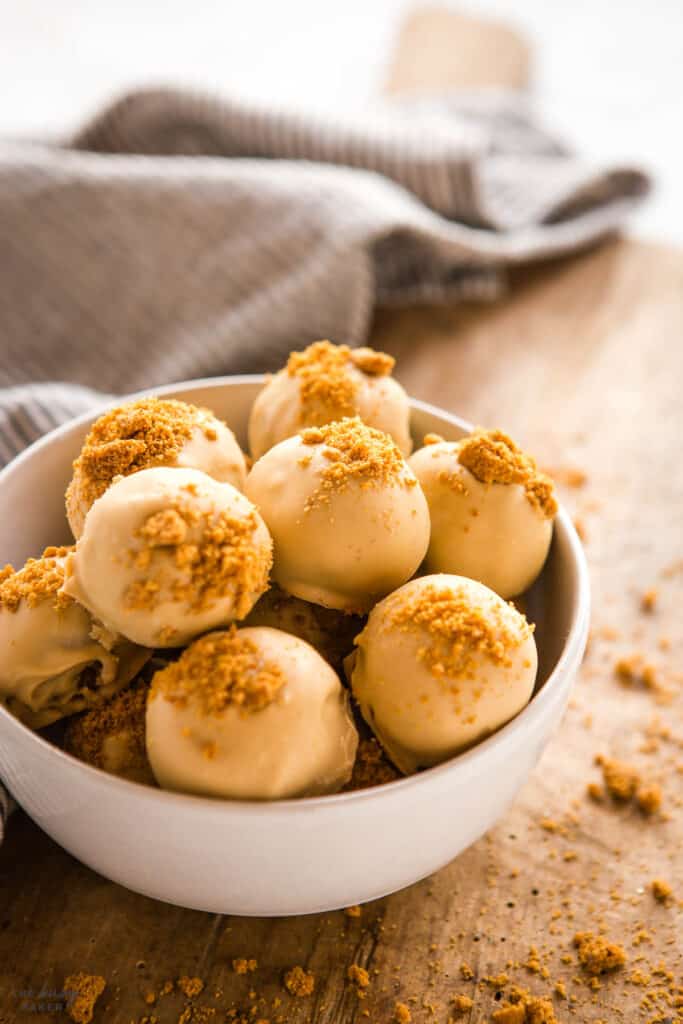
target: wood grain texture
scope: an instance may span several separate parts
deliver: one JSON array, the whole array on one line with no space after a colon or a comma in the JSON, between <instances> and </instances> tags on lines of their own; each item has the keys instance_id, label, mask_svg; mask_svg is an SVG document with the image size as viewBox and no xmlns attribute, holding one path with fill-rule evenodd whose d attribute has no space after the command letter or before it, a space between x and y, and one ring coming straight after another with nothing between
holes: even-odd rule
<instances>
[{"instance_id":1,"label":"wood grain texture","mask_svg":"<svg viewBox=\"0 0 683 1024\"><path fill-rule=\"evenodd\" d=\"M654 877L665 878L683 898L681 791L683 784L683 704L680 678L683 632L680 622L683 488L681 383L683 374L683 253L624 240L561 264L515 274L507 301L488 307L419 308L379 314L372 341L399 359L398 375L411 392L481 424L502 426L535 452L543 466L579 466L589 477L585 486L563 494L585 524L594 590L594 635L569 712L536 771L510 812L484 839L431 879L365 907L359 919L340 912L285 920L238 919L187 911L136 896L100 878L63 852L21 814L14 816L0 856L0 1022L50 1019L19 1010L22 992L60 988L66 975L77 969L105 975L108 986L97 1007L95 1021L128 1024L153 1013L161 1024L177 1022L187 1002L176 993L146 1007L144 994L183 974L199 975L207 985L196 1005L216 1008L216 1023L234 1006L248 1019L322 1024L389 1023L397 998L410 1005L414 1022L446 1024L456 993L472 995L475 1008L461 1019L470 1024L489 1020L499 990L482 979L501 972L539 993L552 994L554 980L564 979L571 1001L554 998L559 1021L653 1021L656 1010L639 1008L646 986L625 983L631 971L664 961L680 981L683 934L680 904L657 904L648 887ZM647 820L634 806L596 805L585 798L586 783L600 777L592 758L598 752L626 758L664 785L664 813ZM574 961L573 933L603 928L629 951L630 967L592 989ZM393 84L416 85L416 64L431 85L430 36L417 18L402 37ZM614 658L638 648L646 651L670 697L636 684L624 688L613 675ZM283 971L299 963L317 975L314 996L295 1000L282 989ZM352 962L368 968L372 981L363 1001L344 978ZM659 587L656 611L646 616L638 605L642 590ZM255 956L260 966L248 977L233 972L232 959ZM534 945L549 976L525 966ZM433 52L443 54L446 25L441 19ZM661 1019L678 1019L663 997ZM451 34L451 59L457 56L458 33ZM473 979L462 978L463 961L472 967Z\"/></svg>"}]
</instances>

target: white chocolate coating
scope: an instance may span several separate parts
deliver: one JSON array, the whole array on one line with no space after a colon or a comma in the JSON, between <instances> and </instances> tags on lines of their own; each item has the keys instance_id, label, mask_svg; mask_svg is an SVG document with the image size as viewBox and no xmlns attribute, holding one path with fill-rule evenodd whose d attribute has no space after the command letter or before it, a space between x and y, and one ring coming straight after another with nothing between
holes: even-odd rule
<instances>
[{"instance_id":1,"label":"white chocolate coating","mask_svg":"<svg viewBox=\"0 0 683 1024\"><path fill-rule=\"evenodd\" d=\"M53 595L32 605L23 600L14 612L0 606L0 699L15 715L32 728L42 728L61 718L103 703L125 686L136 674L148 659L150 652L106 633L95 625L89 613L74 601L55 603Z\"/></svg>"},{"instance_id":2,"label":"white chocolate coating","mask_svg":"<svg viewBox=\"0 0 683 1024\"><path fill-rule=\"evenodd\" d=\"M325 794L339 790L350 778L359 739L348 708L348 699L336 673L311 646L296 637L265 627L239 629L238 634L255 644L264 663L276 666L286 681L276 699L264 708L249 713L233 705L209 715L196 698L174 703L153 683L147 709L146 736L148 756L157 781L164 789L234 799L268 800Z\"/></svg>"},{"instance_id":3,"label":"white chocolate coating","mask_svg":"<svg viewBox=\"0 0 683 1024\"><path fill-rule=\"evenodd\" d=\"M74 553L68 559L65 589L111 629L145 646L170 647L183 645L199 634L245 616L267 587L272 543L264 523L249 500L230 484L217 482L198 470L154 467L117 480L92 506ZM164 544L162 539L146 540L145 532L158 516L180 509L179 536ZM245 533L235 542L233 532L217 538L223 515ZM224 563L229 566L218 580L206 580L206 551L212 556L212 570Z\"/></svg>"},{"instance_id":4,"label":"white chocolate coating","mask_svg":"<svg viewBox=\"0 0 683 1024\"><path fill-rule=\"evenodd\" d=\"M457 461L458 444L446 441L424 446L410 457L409 463L420 483L429 505L431 524L431 536L424 567L430 573L444 572L470 577L483 583L505 599L517 595L528 589L542 570L552 540L553 522L528 500L523 486L518 483L483 483Z\"/></svg>"},{"instance_id":5,"label":"white chocolate coating","mask_svg":"<svg viewBox=\"0 0 683 1024\"><path fill-rule=\"evenodd\" d=\"M351 685L364 717L394 763L406 774L441 763L489 735L517 714L528 702L533 691L537 667L537 654L533 635L522 616L491 590L472 580L443 574L423 577L412 581L377 605L371 612L366 627L358 639L357 652L349 658ZM424 624L395 622L395 614L402 604L435 592L439 595L454 595L482 613L505 645L505 664L481 649L463 633L454 630L451 637L437 639ZM453 669L448 660L454 644L464 643L463 671Z\"/></svg>"},{"instance_id":6,"label":"white chocolate coating","mask_svg":"<svg viewBox=\"0 0 683 1024\"><path fill-rule=\"evenodd\" d=\"M364 614L381 598L411 577L419 566L427 548L429 536L428 506L410 468L404 463L399 477L391 482L369 482L352 478L346 487L318 499L324 474L330 465L323 443L307 445L298 434L271 448L251 469L244 490L261 512L274 540L273 579L286 591L303 599L326 607Z\"/></svg>"},{"instance_id":7,"label":"white chocolate coating","mask_svg":"<svg viewBox=\"0 0 683 1024\"><path fill-rule=\"evenodd\" d=\"M407 396L401 385L392 376L369 376L349 361L346 372L356 389L352 402L342 413L332 405L320 400L307 409L301 405L301 379L283 369L270 378L254 402L250 415L248 433L250 450L254 459L258 459L275 445L308 426L321 426L345 416L359 416L364 423L389 434L406 457L413 448L410 432L410 410Z\"/></svg>"},{"instance_id":8,"label":"white chocolate coating","mask_svg":"<svg viewBox=\"0 0 683 1024\"><path fill-rule=\"evenodd\" d=\"M229 483L242 491L246 477L246 465L245 458L231 430L208 410L174 401L190 413L195 422L189 437L183 440L179 450L166 458L150 455L137 457L134 467L117 475L124 475L155 466L163 466L201 470L217 481ZM90 480L81 460L74 462L74 473L66 493L66 505L67 517L75 538L79 538L83 532L86 516L93 502ZM163 400L153 400L165 404Z\"/></svg>"}]
</instances>

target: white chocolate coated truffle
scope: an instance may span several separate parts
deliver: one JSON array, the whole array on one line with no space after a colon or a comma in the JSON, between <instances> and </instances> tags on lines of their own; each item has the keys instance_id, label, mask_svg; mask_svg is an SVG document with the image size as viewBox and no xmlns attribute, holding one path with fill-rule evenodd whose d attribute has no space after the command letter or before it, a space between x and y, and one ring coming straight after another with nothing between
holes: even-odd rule
<instances>
[{"instance_id":1,"label":"white chocolate coated truffle","mask_svg":"<svg viewBox=\"0 0 683 1024\"><path fill-rule=\"evenodd\" d=\"M538 472L532 460L521 452L506 436L497 432L478 432L458 443L441 441L431 443L414 453L409 462L422 487L429 506L431 523L431 537L424 567L426 571L460 574L480 581L505 598L518 595L531 586L543 567L551 543L556 505L550 480Z\"/></svg>"},{"instance_id":2,"label":"white chocolate coated truffle","mask_svg":"<svg viewBox=\"0 0 683 1024\"><path fill-rule=\"evenodd\" d=\"M249 424L249 444L252 455L256 460L276 444L308 426L321 426L339 419L357 416L368 425L389 434L405 456L412 451L409 402L404 389L391 375L394 364L393 357L367 348L353 349L321 341L310 345L305 351L292 353L286 367L271 378L257 397L252 408Z\"/></svg>"},{"instance_id":3,"label":"white chocolate coated truffle","mask_svg":"<svg viewBox=\"0 0 683 1024\"><path fill-rule=\"evenodd\" d=\"M268 800L316 795L338 791L350 778L359 738L348 709L348 698L335 672L310 645L291 635L264 626L211 633L195 641L175 663L155 675L148 701L146 731L147 754L158 783L166 789L236 799Z\"/></svg>"},{"instance_id":4,"label":"white chocolate coated truffle","mask_svg":"<svg viewBox=\"0 0 683 1024\"><path fill-rule=\"evenodd\" d=\"M439 764L476 743L514 717L530 700L536 676L537 654L532 631L524 617L487 587L470 579L444 574L417 578L390 595L372 610L365 628L357 640L357 652L351 656L351 685L364 717L395 764L405 773Z\"/></svg>"},{"instance_id":5,"label":"white chocolate coated truffle","mask_svg":"<svg viewBox=\"0 0 683 1024\"><path fill-rule=\"evenodd\" d=\"M169 399L146 398L111 409L94 423L74 464L74 473L66 493L67 516L75 538L80 537L88 510L118 476L126 476L143 469L160 466L199 469L218 481L230 483L241 490L246 476L246 462L231 430L210 411L181 401Z\"/></svg>"},{"instance_id":6,"label":"white chocolate coated truffle","mask_svg":"<svg viewBox=\"0 0 683 1024\"><path fill-rule=\"evenodd\" d=\"M352 418L318 428L310 428L276 445L254 465L244 488L261 512L274 540L273 579L286 591L305 600L346 611L362 613L414 574L423 559L429 539L429 519L426 501L413 474L390 438Z\"/></svg>"},{"instance_id":7,"label":"white chocolate coated truffle","mask_svg":"<svg viewBox=\"0 0 683 1024\"><path fill-rule=\"evenodd\" d=\"M0 698L17 717L33 728L42 728L63 717L101 704L126 685L146 662L151 652L111 635L94 623L89 613L72 599L59 591L63 583L66 549L51 548L39 559L30 559L22 570L14 573L9 566L0 577Z\"/></svg>"},{"instance_id":8,"label":"white chocolate coated truffle","mask_svg":"<svg viewBox=\"0 0 683 1024\"><path fill-rule=\"evenodd\" d=\"M203 632L245 617L268 584L272 542L262 519L249 500L230 484L217 482L198 470L155 468L141 471L117 481L94 503L87 517L84 532L67 564L65 589L107 626L134 641L156 647L179 647Z\"/></svg>"}]
</instances>

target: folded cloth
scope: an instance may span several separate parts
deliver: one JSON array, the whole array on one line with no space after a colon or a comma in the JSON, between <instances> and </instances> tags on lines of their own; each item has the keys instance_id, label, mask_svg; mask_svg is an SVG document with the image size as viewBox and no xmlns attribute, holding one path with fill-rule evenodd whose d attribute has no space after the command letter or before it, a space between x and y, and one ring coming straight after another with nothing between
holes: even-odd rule
<instances>
[{"instance_id":1,"label":"folded cloth","mask_svg":"<svg viewBox=\"0 0 683 1024\"><path fill-rule=\"evenodd\" d=\"M323 337L354 345L366 341L374 306L494 298L502 292L507 267L579 250L614 232L650 189L648 176L636 168L587 165L537 125L524 96L496 91L388 102L358 116L331 119L168 90L135 92L116 103L64 144L0 144L0 254L0 465L52 426L102 401L97 391L124 392L184 378L277 367L291 349Z\"/></svg>"}]
</instances>

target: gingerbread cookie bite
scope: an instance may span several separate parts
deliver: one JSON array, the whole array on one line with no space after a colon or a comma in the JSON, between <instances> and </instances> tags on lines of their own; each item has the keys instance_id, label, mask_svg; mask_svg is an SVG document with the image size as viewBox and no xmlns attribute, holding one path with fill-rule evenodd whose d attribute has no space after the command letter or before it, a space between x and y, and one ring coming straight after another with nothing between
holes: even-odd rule
<instances>
[{"instance_id":1,"label":"gingerbread cookie bite","mask_svg":"<svg viewBox=\"0 0 683 1024\"><path fill-rule=\"evenodd\" d=\"M264 626L275 628L298 637L311 645L338 671L342 671L344 658L352 651L354 638L363 627L364 619L356 615L348 614L307 602L288 594L275 584L262 596L244 621L244 626Z\"/></svg>"},{"instance_id":2,"label":"gingerbread cookie bite","mask_svg":"<svg viewBox=\"0 0 683 1024\"><path fill-rule=\"evenodd\" d=\"M139 643L152 647L178 647L205 631L244 618L267 587L272 545L268 531L252 503L232 485L218 482L197 469L155 468L140 471L115 482L93 505L87 517L84 532L68 561L64 591L81 602L108 627Z\"/></svg>"},{"instance_id":3,"label":"gingerbread cookie bite","mask_svg":"<svg viewBox=\"0 0 683 1024\"><path fill-rule=\"evenodd\" d=\"M119 693L107 703L71 720L68 724L64 740L64 748L74 756L95 767L128 780L155 786L155 780L147 758L145 740L145 719L148 684L140 680Z\"/></svg>"},{"instance_id":4,"label":"gingerbread cookie bite","mask_svg":"<svg viewBox=\"0 0 683 1024\"><path fill-rule=\"evenodd\" d=\"M429 504L431 523L431 538L425 562L426 571L460 574L480 581L505 598L519 595L532 584L542 569L550 546L557 507L552 481L538 470L533 460L502 432L478 430L460 442L448 442L431 435L423 448L413 454L410 465L419 481Z\"/></svg>"},{"instance_id":5,"label":"gingerbread cookie bite","mask_svg":"<svg viewBox=\"0 0 683 1024\"><path fill-rule=\"evenodd\" d=\"M245 459L231 430L210 411L178 400L145 398L115 408L105 413L94 423L74 464L73 476L66 493L67 517L75 537L80 537L88 510L118 476L127 476L140 470L158 466L200 469L220 482L227 482L241 490L246 476Z\"/></svg>"},{"instance_id":6,"label":"gingerbread cookie bite","mask_svg":"<svg viewBox=\"0 0 683 1024\"><path fill-rule=\"evenodd\" d=\"M393 762L406 774L441 763L487 736L517 714L530 701L538 664L532 629L524 617L487 587L464 577L442 574L412 580L377 605L370 614L367 624L357 640L358 649L348 660L352 689L363 715Z\"/></svg>"},{"instance_id":7,"label":"gingerbread cookie bite","mask_svg":"<svg viewBox=\"0 0 683 1024\"><path fill-rule=\"evenodd\" d=\"M312 647L298 638L268 627L234 628L209 634L195 641L177 661L155 675L148 702L146 736L148 756L157 782L166 789L226 798L263 800L316 795L338 791L351 777L358 739L348 708L347 697L337 675Z\"/></svg>"},{"instance_id":8,"label":"gingerbread cookie bite","mask_svg":"<svg viewBox=\"0 0 683 1024\"><path fill-rule=\"evenodd\" d=\"M254 403L249 422L249 442L252 455L256 460L276 444L308 426L321 426L340 419L358 416L364 423L389 434L405 456L413 449L409 426L410 413L408 399L401 385L391 376L395 361L390 355L367 348L351 349L345 345L337 346L328 341L317 341L303 351L291 353L286 367L268 381Z\"/></svg>"},{"instance_id":9,"label":"gingerbread cookie bite","mask_svg":"<svg viewBox=\"0 0 683 1024\"><path fill-rule=\"evenodd\" d=\"M62 591L65 561L70 548L47 548L41 558L31 559L17 572L10 565L0 572L0 700L22 721L33 728L42 728L63 717L103 703L129 682L147 660L150 652L110 633L93 620L89 612Z\"/></svg>"},{"instance_id":10,"label":"gingerbread cookie bite","mask_svg":"<svg viewBox=\"0 0 683 1024\"><path fill-rule=\"evenodd\" d=\"M422 561L429 541L429 516L426 500L414 475L391 438L353 418L306 430L274 446L253 466L244 489L260 511L274 540L273 579L288 593L323 606L360 614L367 612L375 602L411 577Z\"/></svg>"}]
</instances>

